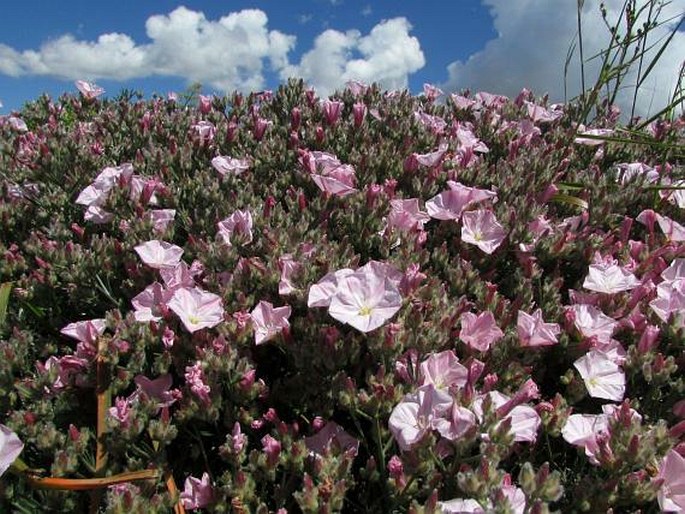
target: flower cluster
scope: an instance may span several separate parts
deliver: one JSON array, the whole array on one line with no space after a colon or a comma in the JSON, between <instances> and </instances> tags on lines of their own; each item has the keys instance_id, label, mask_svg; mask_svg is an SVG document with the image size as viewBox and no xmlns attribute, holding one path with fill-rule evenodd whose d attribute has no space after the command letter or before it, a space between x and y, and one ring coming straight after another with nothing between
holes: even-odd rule
<instances>
[{"instance_id":1,"label":"flower cluster","mask_svg":"<svg viewBox=\"0 0 685 514\"><path fill-rule=\"evenodd\" d=\"M577 105L553 105L525 90L514 99L487 93L446 94L430 85L418 96L354 82L328 98L321 98L294 79L275 91L219 96L172 95L144 100L128 92L106 100L96 85L79 81L77 95L42 97L0 120L0 467L0 511L168 512L171 508L209 512L560 512L685 511L685 438L685 254L683 221L685 169L681 154L685 119L659 120L638 130L623 131L613 111L601 108L588 126L579 126ZM147 479L114 484L98 494L44 492L35 486L48 475L59 483L93 476L96 466L100 482L147 472Z\"/></svg>"}]
</instances>

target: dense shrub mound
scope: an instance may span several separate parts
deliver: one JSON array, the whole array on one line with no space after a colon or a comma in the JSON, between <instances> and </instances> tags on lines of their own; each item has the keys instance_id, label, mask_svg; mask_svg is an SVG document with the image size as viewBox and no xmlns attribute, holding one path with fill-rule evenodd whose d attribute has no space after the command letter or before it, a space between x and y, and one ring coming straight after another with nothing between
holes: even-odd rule
<instances>
[{"instance_id":1,"label":"dense shrub mound","mask_svg":"<svg viewBox=\"0 0 685 514\"><path fill-rule=\"evenodd\" d=\"M685 357L685 260L683 120L655 122L638 131L621 129L615 108L602 111L588 127L578 125L574 106L552 106L524 91L514 100L488 94L442 95L430 86L420 97L354 84L329 99L321 99L294 80L277 91L217 98L142 99L125 92L116 100L101 100L90 94L39 99L0 121L0 438L2 471L21 453L2 478L0 510L21 512L164 512L203 509L208 512L587 512L685 510Z\"/></svg>"}]
</instances>

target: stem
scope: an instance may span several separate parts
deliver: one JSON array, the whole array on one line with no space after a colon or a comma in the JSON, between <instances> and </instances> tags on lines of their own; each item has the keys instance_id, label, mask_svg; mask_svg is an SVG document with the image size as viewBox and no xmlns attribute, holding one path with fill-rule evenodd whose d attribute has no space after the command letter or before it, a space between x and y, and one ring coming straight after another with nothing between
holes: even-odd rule
<instances>
[{"instance_id":1,"label":"stem","mask_svg":"<svg viewBox=\"0 0 685 514\"><path fill-rule=\"evenodd\" d=\"M132 472L127 472L103 478L77 479L50 477L39 477L29 472L25 475L29 485L37 489L58 490L70 490L74 491L93 490L103 489L117 484L143 480L150 480L159 478L159 471L149 469Z\"/></svg>"}]
</instances>

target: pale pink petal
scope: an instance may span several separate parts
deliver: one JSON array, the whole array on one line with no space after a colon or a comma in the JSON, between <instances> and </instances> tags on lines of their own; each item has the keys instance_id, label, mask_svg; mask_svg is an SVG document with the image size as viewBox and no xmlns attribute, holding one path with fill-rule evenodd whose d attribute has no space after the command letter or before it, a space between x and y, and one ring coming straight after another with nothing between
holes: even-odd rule
<instances>
[{"instance_id":1,"label":"pale pink petal","mask_svg":"<svg viewBox=\"0 0 685 514\"><path fill-rule=\"evenodd\" d=\"M168 242L156 240L152 240L135 247L134 249L144 263L153 268L158 269L165 267L175 266L179 263L184 250L181 248Z\"/></svg>"}]
</instances>

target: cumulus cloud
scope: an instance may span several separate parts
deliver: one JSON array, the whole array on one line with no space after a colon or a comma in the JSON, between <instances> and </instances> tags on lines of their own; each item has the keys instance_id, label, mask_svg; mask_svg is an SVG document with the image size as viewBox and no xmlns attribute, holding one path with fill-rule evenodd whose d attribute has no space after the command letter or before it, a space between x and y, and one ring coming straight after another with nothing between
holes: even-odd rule
<instances>
[{"instance_id":1,"label":"cumulus cloud","mask_svg":"<svg viewBox=\"0 0 685 514\"><path fill-rule=\"evenodd\" d=\"M449 79L443 88L449 90L467 88L514 96L524 87L531 88L538 94L549 93L554 102L564 100L564 65L567 53L577 31L576 18L576 2L567 0L482 0L490 10L498 36L486 44L484 49L472 55L465 62L455 61L448 66ZM679 69L685 55L685 32L678 32L649 79L642 86L638 94L637 113L644 115L657 112L671 96L676 85ZM582 13L584 54L586 58L594 55L609 44L608 32L599 13L599 1L585 1ZM571 62L568 73L568 97L572 98L580 92L580 66L577 53ZM682 2L672 2L665 5L661 15L663 20L674 17L675 24L684 11ZM608 19L612 21L618 18L624 0L604 0ZM625 112L629 112L634 90L627 88L619 93L618 102ZM599 61L586 63L586 82L592 84L597 76ZM655 42L669 33L674 25L670 23L655 30L649 42ZM636 84L635 72L626 78L624 85Z\"/></svg>"},{"instance_id":2,"label":"cumulus cloud","mask_svg":"<svg viewBox=\"0 0 685 514\"><path fill-rule=\"evenodd\" d=\"M379 22L366 37L356 30L344 32L330 29L320 34L314 42L314 47L303 55L299 63L284 67L281 73L283 79L292 76L302 77L317 89L320 95L327 95L351 79L370 83L377 82L388 89L398 89L407 87L409 74L413 73L425 66L425 58L417 38L409 35L411 26L406 19L401 17Z\"/></svg>"},{"instance_id":3,"label":"cumulus cloud","mask_svg":"<svg viewBox=\"0 0 685 514\"><path fill-rule=\"evenodd\" d=\"M166 15L151 16L146 23L146 33L151 42L147 44L137 44L128 35L115 33L103 34L95 42L78 40L69 34L43 44L39 50L17 51L6 45L0 45L0 73L15 77L33 75L44 75L73 80L80 78L122 80L158 75L183 77L190 81L199 81L224 90L262 88L264 81L263 72L266 61L276 71L287 64L289 51L294 47L296 38L267 28L268 19L264 12L254 9L231 13L215 21L208 20L203 13L180 7Z\"/></svg>"},{"instance_id":4,"label":"cumulus cloud","mask_svg":"<svg viewBox=\"0 0 685 514\"><path fill-rule=\"evenodd\" d=\"M344 32L326 30L317 37L313 48L303 55L299 63L291 63L288 56L296 44L296 37L268 28L268 16L259 9L248 9L231 13L216 20L207 19L203 13L180 6L169 14L150 16L144 24L149 42L139 44L126 34L116 33L103 34L94 41L79 40L70 34L44 43L38 50L19 51L0 43L0 73L14 77L41 75L70 80L83 79L93 80L104 79L122 81L153 76L173 76L199 82L224 91L236 89L244 91L262 89L265 85L264 69L270 69L283 79L293 76L304 78L322 94L328 94L351 79L380 83L387 88L406 88L409 75L424 66L425 60L418 39L408 34L412 27L404 17L379 22L366 36L355 30Z\"/></svg>"}]
</instances>

